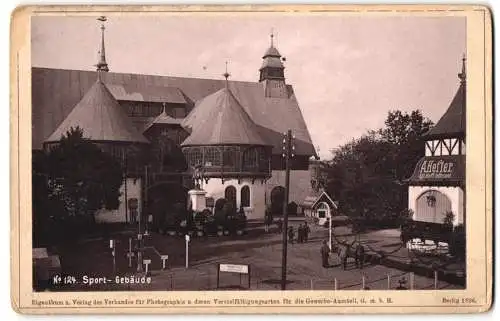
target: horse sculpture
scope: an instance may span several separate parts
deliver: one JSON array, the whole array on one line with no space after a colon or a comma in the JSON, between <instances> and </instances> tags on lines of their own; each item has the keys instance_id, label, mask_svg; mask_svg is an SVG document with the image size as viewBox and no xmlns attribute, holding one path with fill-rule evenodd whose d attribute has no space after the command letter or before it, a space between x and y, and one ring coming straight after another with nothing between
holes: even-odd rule
<instances>
[{"instance_id":1,"label":"horse sculpture","mask_svg":"<svg viewBox=\"0 0 500 321\"><path fill-rule=\"evenodd\" d=\"M332 252L336 252L339 258L344 270L346 270L349 257L355 259L355 264L356 268L363 269L365 258L365 249L363 245L359 243L355 246L352 244L339 244L333 245Z\"/></svg>"}]
</instances>

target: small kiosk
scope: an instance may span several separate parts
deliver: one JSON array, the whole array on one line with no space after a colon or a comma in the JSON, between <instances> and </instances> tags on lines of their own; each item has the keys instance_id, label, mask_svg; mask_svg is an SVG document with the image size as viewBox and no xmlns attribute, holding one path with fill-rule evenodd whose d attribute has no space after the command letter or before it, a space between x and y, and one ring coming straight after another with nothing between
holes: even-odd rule
<instances>
[{"instance_id":1,"label":"small kiosk","mask_svg":"<svg viewBox=\"0 0 500 321\"><path fill-rule=\"evenodd\" d=\"M306 197L306 198L300 205L306 217L310 217L315 219L319 225L324 225L334 216L339 216L335 214L337 209L337 205L328 194L324 190L316 195Z\"/></svg>"}]
</instances>

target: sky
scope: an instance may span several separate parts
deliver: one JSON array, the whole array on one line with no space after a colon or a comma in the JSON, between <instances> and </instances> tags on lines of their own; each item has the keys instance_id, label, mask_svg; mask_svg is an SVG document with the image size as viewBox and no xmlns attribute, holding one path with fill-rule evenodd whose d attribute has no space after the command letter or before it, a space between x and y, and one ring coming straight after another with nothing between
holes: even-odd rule
<instances>
[{"instance_id":1,"label":"sky","mask_svg":"<svg viewBox=\"0 0 500 321\"><path fill-rule=\"evenodd\" d=\"M322 159L331 158L331 150L364 134L368 130L382 127L388 111L397 109L405 111L420 109L425 116L436 123L446 110L458 87L463 54L466 53L466 20L462 17L421 17L401 16L397 17L358 15L252 13L210 14L185 13L180 15L117 16L109 15L106 24L106 59L112 72L222 79L226 60L232 80L257 81L263 54L269 46L271 29L275 33L274 44L286 59L285 66L286 83L292 84L313 143ZM88 70L95 70L100 42L100 28L95 16L40 16L32 18L32 64L36 67Z\"/></svg>"}]
</instances>

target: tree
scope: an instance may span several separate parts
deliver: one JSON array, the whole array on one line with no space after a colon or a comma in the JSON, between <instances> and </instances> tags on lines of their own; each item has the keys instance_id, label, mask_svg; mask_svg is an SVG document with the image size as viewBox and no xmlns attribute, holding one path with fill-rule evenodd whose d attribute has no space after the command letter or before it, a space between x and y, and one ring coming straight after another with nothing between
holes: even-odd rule
<instances>
[{"instance_id":1,"label":"tree","mask_svg":"<svg viewBox=\"0 0 500 321\"><path fill-rule=\"evenodd\" d=\"M333 158L322 169L327 172L327 189L331 196L338 200L341 211L351 217L363 218L355 221L359 223L376 220L381 224L387 224L381 221L398 223L407 206L407 186L401 182L410 177L417 162L423 154L424 148L424 142L421 138L422 134L429 130L432 123L423 117L421 112L417 110L408 114L400 111L390 111L385 122L385 127L377 130L371 130L361 137L341 146L333 152Z\"/></svg>"},{"instance_id":2,"label":"tree","mask_svg":"<svg viewBox=\"0 0 500 321\"><path fill-rule=\"evenodd\" d=\"M49 191L49 198L56 199L63 203L67 216L76 219L85 219L90 217L91 221L95 223L95 212L101 208L112 209L117 209L119 205L120 187L123 183L124 175L121 163L111 155L102 151L98 146L83 137L83 131L77 127L69 130L61 139L58 145L46 155L47 172Z\"/></svg>"},{"instance_id":3,"label":"tree","mask_svg":"<svg viewBox=\"0 0 500 321\"><path fill-rule=\"evenodd\" d=\"M381 139L391 144L392 148L391 156L394 164L394 178L400 181L410 176L416 164L422 155L425 147L425 141L421 136L432 127L433 122L423 116L420 110L416 110L409 113L405 113L398 110L389 112L385 122L386 127L378 131Z\"/></svg>"}]
</instances>

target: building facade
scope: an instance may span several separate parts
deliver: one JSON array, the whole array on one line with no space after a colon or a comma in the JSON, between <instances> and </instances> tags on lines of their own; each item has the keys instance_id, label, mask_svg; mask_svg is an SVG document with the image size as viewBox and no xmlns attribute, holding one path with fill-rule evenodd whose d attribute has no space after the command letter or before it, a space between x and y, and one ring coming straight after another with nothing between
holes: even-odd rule
<instances>
[{"instance_id":1,"label":"building facade","mask_svg":"<svg viewBox=\"0 0 500 321\"><path fill-rule=\"evenodd\" d=\"M99 211L97 217L100 222L131 222L137 213L163 217L176 205L188 205L188 191L194 187L193 172L196 167L203 173L203 188L214 201L223 198L231 201L237 209L243 208L250 218L263 218L266 206L272 205L276 213L281 213L283 206L285 164L282 155L282 135L290 128L294 136L295 156L292 161L290 202L297 204L311 193L310 188L309 159L317 156L292 86L286 83L283 61L271 38L271 45L264 54L261 68L257 70L259 82L243 82L226 79L205 79L118 73L110 72L104 54L104 28L102 27L101 55L96 71L69 70L45 68L32 68L32 141L34 151L50 149L72 125L82 128L85 137L100 145L102 149L113 153L128 165L122 188L121 205L117 211Z\"/></svg>"},{"instance_id":2,"label":"building facade","mask_svg":"<svg viewBox=\"0 0 500 321\"><path fill-rule=\"evenodd\" d=\"M466 150L465 146L466 128L466 80L465 57L462 64L462 71L459 75L460 85L450 105L445 113L431 130L424 135L425 143L425 156L421 158L417 164L413 174L409 180L409 201L408 206L413 212L413 220L427 223L460 225L465 223L465 166Z\"/></svg>"}]
</instances>

